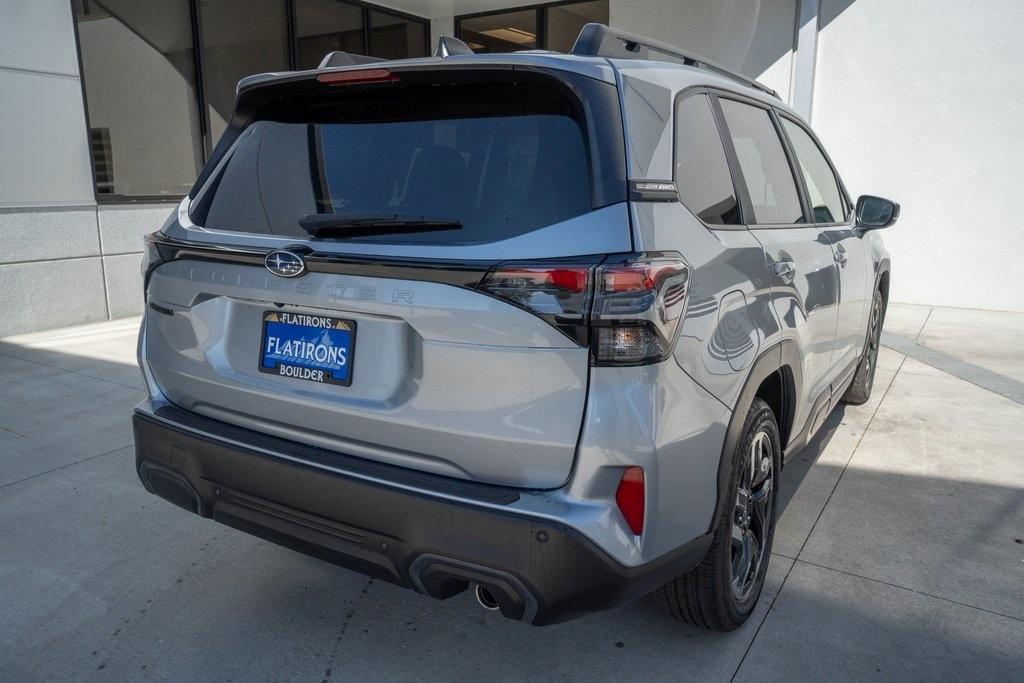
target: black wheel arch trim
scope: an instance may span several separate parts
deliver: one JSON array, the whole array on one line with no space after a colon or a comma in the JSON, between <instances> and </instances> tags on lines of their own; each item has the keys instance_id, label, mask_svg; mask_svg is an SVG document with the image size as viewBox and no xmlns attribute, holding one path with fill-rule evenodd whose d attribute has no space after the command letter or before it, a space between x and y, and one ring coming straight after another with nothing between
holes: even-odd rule
<instances>
[{"instance_id":1,"label":"black wheel arch trim","mask_svg":"<svg viewBox=\"0 0 1024 683\"><path fill-rule=\"evenodd\" d=\"M787 389L795 394L788 399L791 405L798 392L802 379L796 341L783 339L761 353L752 365L734 406L724 441L717 474L717 492L714 513L709 526L709 533L713 533L715 527L723 512L725 506L730 499L728 490L732 461L732 454L740 441L748 412L763 381L775 373L789 367L792 386ZM780 436L787 430L779 423ZM787 419L787 416L776 416L777 421ZM783 453L787 449L783 443Z\"/></svg>"}]
</instances>

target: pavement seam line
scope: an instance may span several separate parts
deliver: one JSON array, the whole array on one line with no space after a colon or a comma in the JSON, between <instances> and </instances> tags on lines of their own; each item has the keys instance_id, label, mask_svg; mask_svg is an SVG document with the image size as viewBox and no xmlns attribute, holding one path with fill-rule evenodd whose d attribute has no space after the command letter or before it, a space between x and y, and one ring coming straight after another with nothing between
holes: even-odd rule
<instances>
[{"instance_id":1,"label":"pavement seam line","mask_svg":"<svg viewBox=\"0 0 1024 683\"><path fill-rule=\"evenodd\" d=\"M879 402L868 421L844 465L842 470L833 487L821 508L813 524L791 564L784 576L775 595L772 599L763 617L758 625L729 681L735 680L761 629L768 618L777 600L781 595L789 576L792 571L825 510L862 441L869 429L903 366L907 356L904 356L895 372L886 387Z\"/></svg>"},{"instance_id":2,"label":"pavement seam line","mask_svg":"<svg viewBox=\"0 0 1024 683\"><path fill-rule=\"evenodd\" d=\"M938 595L918 590L880 579L804 560L796 559L794 563L798 562L818 568L856 578L869 581L935 599L952 604L1021 622L1024 622L1024 617L1019 617L1003 613Z\"/></svg>"},{"instance_id":3,"label":"pavement seam line","mask_svg":"<svg viewBox=\"0 0 1024 683\"><path fill-rule=\"evenodd\" d=\"M97 458L119 452L132 447L133 443L120 447L101 453L73 462L62 465L10 482L0 484L1 489L31 480L44 475L64 469L93 460Z\"/></svg>"},{"instance_id":4,"label":"pavement seam line","mask_svg":"<svg viewBox=\"0 0 1024 683\"><path fill-rule=\"evenodd\" d=\"M929 321L932 314L934 310L934 307L929 307L929 310L923 323L915 336L914 341L916 342L918 341L926 326Z\"/></svg>"},{"instance_id":5,"label":"pavement seam line","mask_svg":"<svg viewBox=\"0 0 1024 683\"><path fill-rule=\"evenodd\" d=\"M890 332L882 332L881 345L940 371L950 376L1020 404L1024 404L1024 383L1006 375L996 372L931 347Z\"/></svg>"},{"instance_id":6,"label":"pavement seam line","mask_svg":"<svg viewBox=\"0 0 1024 683\"><path fill-rule=\"evenodd\" d=\"M26 435L9 428L3 427L5 426L0 425L0 431L2 431L10 433L23 438L30 438Z\"/></svg>"},{"instance_id":7,"label":"pavement seam line","mask_svg":"<svg viewBox=\"0 0 1024 683\"><path fill-rule=\"evenodd\" d=\"M145 391L138 387L91 375L81 371L64 368L35 360L13 355L0 351L0 356L14 359L75 374L122 387L133 389L137 391ZM104 359L97 359L98 362L114 362Z\"/></svg>"}]
</instances>

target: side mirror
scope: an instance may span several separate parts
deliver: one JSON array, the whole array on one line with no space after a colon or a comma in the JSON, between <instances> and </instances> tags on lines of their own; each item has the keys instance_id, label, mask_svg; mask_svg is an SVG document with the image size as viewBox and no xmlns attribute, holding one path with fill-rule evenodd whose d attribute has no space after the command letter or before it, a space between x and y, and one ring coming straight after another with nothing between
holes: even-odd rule
<instances>
[{"instance_id":1,"label":"side mirror","mask_svg":"<svg viewBox=\"0 0 1024 683\"><path fill-rule=\"evenodd\" d=\"M863 195L858 198L856 206L856 226L865 230L885 228L894 224L898 219L900 212L900 204L880 197L868 195Z\"/></svg>"}]
</instances>

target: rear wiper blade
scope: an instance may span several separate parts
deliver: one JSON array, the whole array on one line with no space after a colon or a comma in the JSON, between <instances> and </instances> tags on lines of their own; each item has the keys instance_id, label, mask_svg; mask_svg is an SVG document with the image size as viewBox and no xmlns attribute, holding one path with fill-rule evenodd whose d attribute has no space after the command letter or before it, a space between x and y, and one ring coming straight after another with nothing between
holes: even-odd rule
<instances>
[{"instance_id":1,"label":"rear wiper blade","mask_svg":"<svg viewBox=\"0 0 1024 683\"><path fill-rule=\"evenodd\" d=\"M299 218L298 223L306 232L315 237L351 237L371 235L394 234L459 229L463 227L461 222L453 219L424 216L391 214L368 214L364 215L348 214L309 214Z\"/></svg>"}]
</instances>

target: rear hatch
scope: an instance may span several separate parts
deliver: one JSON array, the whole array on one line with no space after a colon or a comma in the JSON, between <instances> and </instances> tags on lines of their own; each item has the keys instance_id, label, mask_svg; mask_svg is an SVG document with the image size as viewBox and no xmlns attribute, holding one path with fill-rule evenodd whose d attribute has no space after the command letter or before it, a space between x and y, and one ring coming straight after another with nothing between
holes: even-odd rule
<instances>
[{"instance_id":1,"label":"rear hatch","mask_svg":"<svg viewBox=\"0 0 1024 683\"><path fill-rule=\"evenodd\" d=\"M185 409L249 428L359 456L455 477L530 488L554 488L566 481L572 466L585 404L590 357L584 325L591 299L592 268L608 254L631 250L618 98L614 85L574 73L534 68L375 68L275 80L240 95L235 118L194 192L167 227L153 237L148 276L145 359L166 398Z\"/></svg>"}]
</instances>

